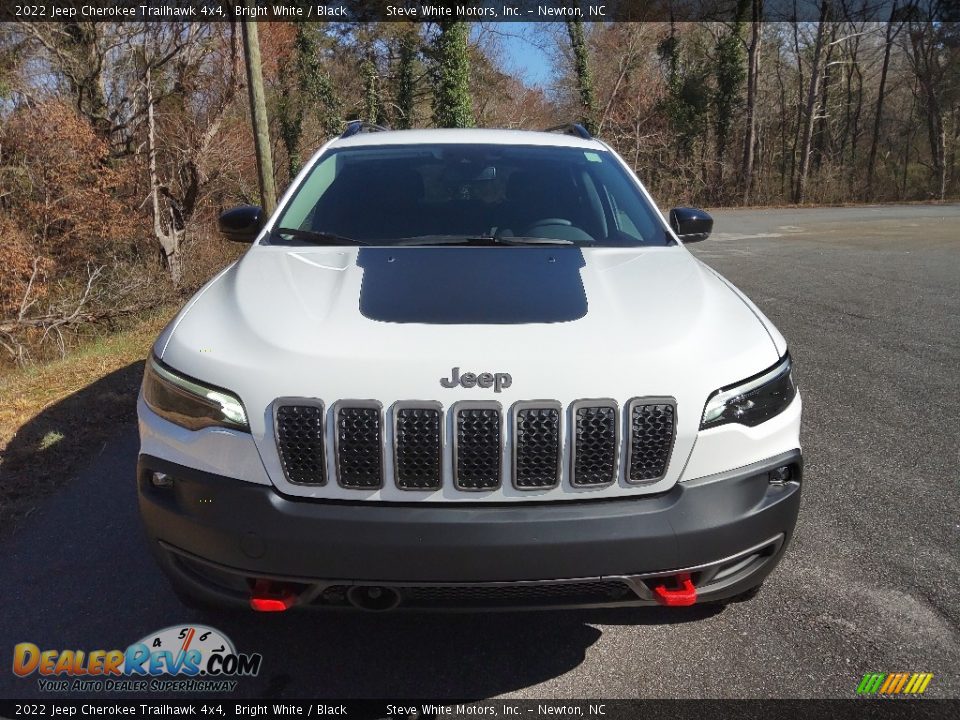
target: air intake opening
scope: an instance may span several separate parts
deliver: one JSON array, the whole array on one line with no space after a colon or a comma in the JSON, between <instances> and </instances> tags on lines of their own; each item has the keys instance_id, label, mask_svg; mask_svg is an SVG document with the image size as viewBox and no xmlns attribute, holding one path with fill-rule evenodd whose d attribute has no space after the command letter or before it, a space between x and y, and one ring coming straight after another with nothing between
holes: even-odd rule
<instances>
[{"instance_id":1,"label":"air intake opening","mask_svg":"<svg viewBox=\"0 0 960 720\"><path fill-rule=\"evenodd\" d=\"M479 491L497 489L501 483L502 446L501 425L501 405L495 402L461 402L454 405L455 426L454 431L454 458L455 484L459 489Z\"/></svg>"},{"instance_id":2,"label":"air intake opening","mask_svg":"<svg viewBox=\"0 0 960 720\"><path fill-rule=\"evenodd\" d=\"M383 465L382 450L381 404L377 401L345 400L335 404L334 414L336 426L335 445L337 476L339 484L345 488L360 489L376 489L382 486L382 469Z\"/></svg>"}]
</instances>

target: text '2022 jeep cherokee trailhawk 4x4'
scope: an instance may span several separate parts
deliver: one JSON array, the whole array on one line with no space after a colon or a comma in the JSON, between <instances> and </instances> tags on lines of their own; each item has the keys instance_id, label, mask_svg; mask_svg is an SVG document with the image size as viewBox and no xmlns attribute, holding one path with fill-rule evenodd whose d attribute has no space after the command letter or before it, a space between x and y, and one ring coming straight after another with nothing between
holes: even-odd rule
<instances>
[{"instance_id":1,"label":"text '2022 jeep cherokee trailhawk 4x4'","mask_svg":"<svg viewBox=\"0 0 960 720\"><path fill-rule=\"evenodd\" d=\"M693 257L681 243L707 238L713 221L702 211L678 207L666 221L624 160L577 125L550 132L483 130L387 130L357 123L321 149L292 183L271 218L252 205L226 211L219 221L225 236L253 244L244 256L209 282L161 333L149 358L138 406L141 443L138 470L140 507L153 550L181 598L196 605L242 604L264 612L297 606L424 609L691 604L740 598L757 588L783 554L798 515L802 466L799 439L801 408L784 339L765 316L731 284Z\"/></svg>"}]
</instances>

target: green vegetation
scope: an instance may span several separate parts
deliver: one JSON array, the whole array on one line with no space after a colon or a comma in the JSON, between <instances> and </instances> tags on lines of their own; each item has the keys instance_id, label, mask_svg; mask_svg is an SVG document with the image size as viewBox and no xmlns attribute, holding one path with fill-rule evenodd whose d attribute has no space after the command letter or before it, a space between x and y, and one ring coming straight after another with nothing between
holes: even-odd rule
<instances>
[{"instance_id":1,"label":"green vegetation","mask_svg":"<svg viewBox=\"0 0 960 720\"><path fill-rule=\"evenodd\" d=\"M436 127L459 128L474 127L474 121L470 83L470 66L468 46L469 25L465 22L441 22L431 50L434 62L433 76L435 85L433 97L433 120Z\"/></svg>"}]
</instances>

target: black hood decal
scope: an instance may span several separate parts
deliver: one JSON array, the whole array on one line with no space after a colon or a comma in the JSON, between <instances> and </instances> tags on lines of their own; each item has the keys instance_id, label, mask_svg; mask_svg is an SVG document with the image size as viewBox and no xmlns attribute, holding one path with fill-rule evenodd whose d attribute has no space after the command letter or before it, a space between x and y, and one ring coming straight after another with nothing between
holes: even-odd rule
<instances>
[{"instance_id":1,"label":"black hood decal","mask_svg":"<svg viewBox=\"0 0 960 720\"><path fill-rule=\"evenodd\" d=\"M384 322L438 324L514 324L570 322L584 317L587 312L587 300L580 272L585 263L582 251L572 247L428 247L424 248L363 248L358 252L357 263L363 270L360 298L360 312L369 319Z\"/></svg>"}]
</instances>

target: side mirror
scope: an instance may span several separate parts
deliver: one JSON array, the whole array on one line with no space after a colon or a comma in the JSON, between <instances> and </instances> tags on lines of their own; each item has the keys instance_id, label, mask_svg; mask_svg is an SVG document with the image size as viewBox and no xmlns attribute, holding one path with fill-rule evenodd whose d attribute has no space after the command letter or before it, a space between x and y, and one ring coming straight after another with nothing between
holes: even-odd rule
<instances>
[{"instance_id":1,"label":"side mirror","mask_svg":"<svg viewBox=\"0 0 960 720\"><path fill-rule=\"evenodd\" d=\"M712 232L713 224L713 218L707 213L699 209L682 207L671 209L669 219L671 227L683 243L697 242L707 239Z\"/></svg>"},{"instance_id":2,"label":"side mirror","mask_svg":"<svg viewBox=\"0 0 960 720\"><path fill-rule=\"evenodd\" d=\"M261 206L243 205L225 211L220 214L218 221L219 230L226 239L236 242L251 243L256 239L266 220L265 214Z\"/></svg>"}]
</instances>

